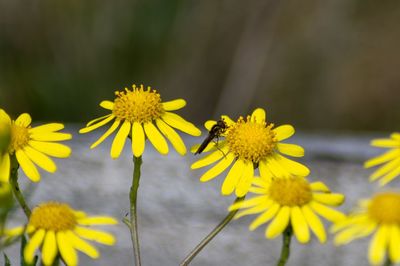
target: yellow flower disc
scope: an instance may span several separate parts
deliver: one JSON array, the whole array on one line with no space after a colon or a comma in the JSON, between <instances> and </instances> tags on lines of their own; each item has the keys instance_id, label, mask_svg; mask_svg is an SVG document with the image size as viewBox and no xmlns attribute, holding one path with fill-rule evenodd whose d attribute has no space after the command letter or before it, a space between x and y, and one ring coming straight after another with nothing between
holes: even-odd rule
<instances>
[{"instance_id":1,"label":"yellow flower disc","mask_svg":"<svg viewBox=\"0 0 400 266\"><path fill-rule=\"evenodd\" d=\"M118 120L126 120L132 123L135 122L143 123L150 122L159 118L160 118L165 111L164 110L161 103L161 97L155 90L151 90L149 86L147 90L143 90L143 85L138 89L134 84L132 91L125 89L125 91L118 91L114 93L117 97L114 101L114 107L112 111Z\"/></svg>"},{"instance_id":2,"label":"yellow flower disc","mask_svg":"<svg viewBox=\"0 0 400 266\"><path fill-rule=\"evenodd\" d=\"M383 193L379 194L372 198L370 203L368 207L368 213L370 217L379 223L384 223L388 224L395 223L400 224L400 193L393 193L387 192L389 193Z\"/></svg>"},{"instance_id":3,"label":"yellow flower disc","mask_svg":"<svg viewBox=\"0 0 400 266\"><path fill-rule=\"evenodd\" d=\"M9 149L9 151L11 154L18 150L22 149L26 146L27 146L30 139L30 136L29 131L30 127L25 127L17 125L13 123L11 127L11 139Z\"/></svg>"},{"instance_id":4,"label":"yellow flower disc","mask_svg":"<svg viewBox=\"0 0 400 266\"><path fill-rule=\"evenodd\" d=\"M66 204L59 203L55 202L48 202L38 206L33 210L29 221L29 225L34 227L38 229L43 229L47 231L49 230L57 232L58 231L65 231L74 229L77 223L76 218L72 209Z\"/></svg>"},{"instance_id":5,"label":"yellow flower disc","mask_svg":"<svg viewBox=\"0 0 400 266\"><path fill-rule=\"evenodd\" d=\"M250 161L254 163L257 163L264 158L273 152L277 142L276 135L272 130L273 124L266 125L266 123L252 122L249 115L246 120L240 117L237 122L229 127L226 133L226 139L230 149L230 151L234 153L236 157L246 161Z\"/></svg>"},{"instance_id":6,"label":"yellow flower disc","mask_svg":"<svg viewBox=\"0 0 400 266\"><path fill-rule=\"evenodd\" d=\"M296 177L292 177L287 179L283 179L279 178L273 179L269 188L269 192L270 198L278 203L282 206L302 206L308 203L312 200L312 194L310 186L304 178Z\"/></svg>"}]
</instances>

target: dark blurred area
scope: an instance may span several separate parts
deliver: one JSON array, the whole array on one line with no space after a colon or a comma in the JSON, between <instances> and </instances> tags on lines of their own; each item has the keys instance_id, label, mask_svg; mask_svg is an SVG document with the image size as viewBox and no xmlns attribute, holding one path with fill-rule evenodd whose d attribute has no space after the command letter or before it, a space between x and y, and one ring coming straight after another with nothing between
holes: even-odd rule
<instances>
[{"instance_id":1,"label":"dark blurred area","mask_svg":"<svg viewBox=\"0 0 400 266\"><path fill-rule=\"evenodd\" d=\"M299 128L310 130L397 130L400 119L400 29L400 0L333 0L329 1L216 0L189 1L177 0L115 0L111 1L43 0L30 1L14 0L0 0L0 106L14 116L25 111L31 113L34 119L73 122L85 121L105 113L98 105L101 100L114 100L114 91L142 83L158 89L164 101L179 98L187 99L188 106L178 113L197 124L225 113L235 117L251 112L256 107L266 108L270 119L278 124L290 123Z\"/></svg>"}]
</instances>

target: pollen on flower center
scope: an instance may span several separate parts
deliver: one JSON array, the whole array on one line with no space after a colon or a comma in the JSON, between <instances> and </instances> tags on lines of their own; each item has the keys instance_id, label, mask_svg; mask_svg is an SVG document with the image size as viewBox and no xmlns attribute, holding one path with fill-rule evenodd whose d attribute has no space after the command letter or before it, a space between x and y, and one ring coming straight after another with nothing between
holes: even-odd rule
<instances>
[{"instance_id":1,"label":"pollen on flower center","mask_svg":"<svg viewBox=\"0 0 400 266\"><path fill-rule=\"evenodd\" d=\"M387 193L382 193L377 195L373 197L368 207L368 213L371 218L378 222L385 223L395 223L400 224L400 193L389 192Z\"/></svg>"},{"instance_id":2,"label":"pollen on flower center","mask_svg":"<svg viewBox=\"0 0 400 266\"><path fill-rule=\"evenodd\" d=\"M278 203L282 206L301 206L306 204L310 202L312 198L311 188L304 178L298 177L292 177L288 179L279 178L273 179L271 184L269 188L269 195L271 199Z\"/></svg>"},{"instance_id":3,"label":"pollen on flower center","mask_svg":"<svg viewBox=\"0 0 400 266\"><path fill-rule=\"evenodd\" d=\"M13 153L18 150L24 148L28 143L30 139L29 128L17 125L13 123L11 127L11 138L9 148L9 153Z\"/></svg>"},{"instance_id":4,"label":"pollen on flower center","mask_svg":"<svg viewBox=\"0 0 400 266\"><path fill-rule=\"evenodd\" d=\"M77 223L76 218L71 208L66 204L55 202L49 202L40 205L33 210L30 219L29 224L37 228L48 230L56 231L60 231L71 230L75 227Z\"/></svg>"},{"instance_id":5,"label":"pollen on flower center","mask_svg":"<svg viewBox=\"0 0 400 266\"><path fill-rule=\"evenodd\" d=\"M276 145L277 141L275 132L272 132L273 124L266 125L266 122L258 123L251 121L249 116L246 120L241 116L236 123L228 128L226 135L226 139L230 149L235 155L243 160L250 161L254 163L257 163L272 152Z\"/></svg>"},{"instance_id":6,"label":"pollen on flower center","mask_svg":"<svg viewBox=\"0 0 400 266\"><path fill-rule=\"evenodd\" d=\"M138 89L134 84L132 90L125 89L125 91L118 91L114 93L117 97L114 101L113 113L117 119L122 120L127 120L132 123L135 122L143 123L150 122L160 117L164 112L161 102L161 97L155 90L151 90L150 86L145 91L142 84Z\"/></svg>"}]
</instances>

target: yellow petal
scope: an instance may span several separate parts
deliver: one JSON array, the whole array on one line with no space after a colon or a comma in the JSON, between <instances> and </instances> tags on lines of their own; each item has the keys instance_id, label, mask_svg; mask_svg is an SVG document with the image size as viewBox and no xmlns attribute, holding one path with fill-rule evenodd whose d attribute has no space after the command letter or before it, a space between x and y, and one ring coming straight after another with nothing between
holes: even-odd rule
<instances>
[{"instance_id":1,"label":"yellow petal","mask_svg":"<svg viewBox=\"0 0 400 266\"><path fill-rule=\"evenodd\" d=\"M117 224L118 222L117 220L111 217L105 216L93 216L91 217L87 217L79 219L78 222L81 225L108 225Z\"/></svg>"},{"instance_id":2,"label":"yellow petal","mask_svg":"<svg viewBox=\"0 0 400 266\"><path fill-rule=\"evenodd\" d=\"M399 263L400 261L400 248L399 250L400 244L400 230L397 224L394 224L390 226L389 238L389 257L392 263Z\"/></svg>"},{"instance_id":3,"label":"yellow petal","mask_svg":"<svg viewBox=\"0 0 400 266\"><path fill-rule=\"evenodd\" d=\"M336 206L340 205L344 202L345 198L344 195L336 193L313 193L313 199L323 204L329 205L332 206Z\"/></svg>"},{"instance_id":4,"label":"yellow petal","mask_svg":"<svg viewBox=\"0 0 400 266\"><path fill-rule=\"evenodd\" d=\"M260 175L263 179L270 180L274 176L272 172L269 170L268 165L268 160L263 160L259 162L259 169Z\"/></svg>"},{"instance_id":5,"label":"yellow petal","mask_svg":"<svg viewBox=\"0 0 400 266\"><path fill-rule=\"evenodd\" d=\"M337 222L345 218L345 215L342 213L319 203L315 201L311 201L309 204L310 207L318 214L328 220L332 222Z\"/></svg>"},{"instance_id":6,"label":"yellow petal","mask_svg":"<svg viewBox=\"0 0 400 266\"><path fill-rule=\"evenodd\" d=\"M228 210L231 211L236 210L242 208L246 208L261 204L263 202L267 202L267 199L269 199L265 196L258 196L256 197L238 202L235 203L230 206Z\"/></svg>"},{"instance_id":7,"label":"yellow petal","mask_svg":"<svg viewBox=\"0 0 400 266\"><path fill-rule=\"evenodd\" d=\"M15 121L15 124L23 127L28 127L31 123L32 120L30 115L26 113L21 114Z\"/></svg>"},{"instance_id":8,"label":"yellow petal","mask_svg":"<svg viewBox=\"0 0 400 266\"><path fill-rule=\"evenodd\" d=\"M230 117L226 115L222 115L221 118L227 125L227 126L231 126L231 125L235 124L235 123Z\"/></svg>"},{"instance_id":9,"label":"yellow petal","mask_svg":"<svg viewBox=\"0 0 400 266\"><path fill-rule=\"evenodd\" d=\"M303 157L304 155L304 150L301 146L293 144L281 143L277 143L276 146L279 152L294 157Z\"/></svg>"},{"instance_id":10,"label":"yellow petal","mask_svg":"<svg viewBox=\"0 0 400 266\"><path fill-rule=\"evenodd\" d=\"M145 147L145 136L143 128L141 124L137 122L134 122L132 125L132 151L135 157L139 157L143 154Z\"/></svg>"},{"instance_id":11,"label":"yellow petal","mask_svg":"<svg viewBox=\"0 0 400 266\"><path fill-rule=\"evenodd\" d=\"M167 124L188 134L194 136L199 136L201 135L201 131L191 123L187 121L178 115L175 114L170 112L165 112L163 116L161 117Z\"/></svg>"},{"instance_id":12,"label":"yellow petal","mask_svg":"<svg viewBox=\"0 0 400 266\"><path fill-rule=\"evenodd\" d=\"M10 157L8 153L3 154L5 155L0 155L0 182L7 182L9 181L10 169Z\"/></svg>"},{"instance_id":13,"label":"yellow petal","mask_svg":"<svg viewBox=\"0 0 400 266\"><path fill-rule=\"evenodd\" d=\"M376 233L374 235L370 243L368 255L369 255L369 259L370 263L374 265L381 265L384 259L387 246L389 237L390 237L388 227L385 225L380 225Z\"/></svg>"},{"instance_id":14,"label":"yellow petal","mask_svg":"<svg viewBox=\"0 0 400 266\"><path fill-rule=\"evenodd\" d=\"M67 265L78 265L78 257L76 252L73 246L71 237L70 237L65 233L67 232L59 231L56 234L57 244L59 248L60 255Z\"/></svg>"},{"instance_id":15,"label":"yellow petal","mask_svg":"<svg viewBox=\"0 0 400 266\"><path fill-rule=\"evenodd\" d=\"M374 181L380 177L386 174L396 168L400 165L400 158L399 158L385 164L372 173L370 177L370 181Z\"/></svg>"},{"instance_id":16,"label":"yellow petal","mask_svg":"<svg viewBox=\"0 0 400 266\"><path fill-rule=\"evenodd\" d=\"M393 149L388 151L383 154L376 157L370 159L365 162L364 165L365 168L369 168L389 161L397 158L400 156L400 149Z\"/></svg>"},{"instance_id":17,"label":"yellow petal","mask_svg":"<svg viewBox=\"0 0 400 266\"><path fill-rule=\"evenodd\" d=\"M239 179L239 182L237 183L235 193L237 197L242 197L246 195L252 183L252 181L254 177L254 172L253 163L251 162L246 162L245 165L242 175Z\"/></svg>"},{"instance_id":18,"label":"yellow petal","mask_svg":"<svg viewBox=\"0 0 400 266\"><path fill-rule=\"evenodd\" d=\"M68 231L66 232L71 242L71 243L75 249L79 250L84 253L90 257L94 259L98 258L100 255L96 248L91 245L87 242L80 238L70 231Z\"/></svg>"},{"instance_id":19,"label":"yellow petal","mask_svg":"<svg viewBox=\"0 0 400 266\"><path fill-rule=\"evenodd\" d=\"M325 243L327 239L326 233L324 227L322 223L318 217L311 209L308 205L302 205L301 210L307 223L318 239L321 243Z\"/></svg>"},{"instance_id":20,"label":"yellow petal","mask_svg":"<svg viewBox=\"0 0 400 266\"><path fill-rule=\"evenodd\" d=\"M175 100L164 102L162 104L163 109L167 111L171 111L178 110L182 108L186 105L186 101L183 99L177 99Z\"/></svg>"},{"instance_id":21,"label":"yellow petal","mask_svg":"<svg viewBox=\"0 0 400 266\"><path fill-rule=\"evenodd\" d=\"M56 256L58 251L57 247L56 236L54 231L47 231L45 236L43 245L42 250L42 259L44 264L47 265L52 265Z\"/></svg>"},{"instance_id":22,"label":"yellow petal","mask_svg":"<svg viewBox=\"0 0 400 266\"><path fill-rule=\"evenodd\" d=\"M391 181L395 178L400 175L400 164L399 166L388 173L384 176L382 178L379 182L380 186L384 186L385 185Z\"/></svg>"},{"instance_id":23,"label":"yellow petal","mask_svg":"<svg viewBox=\"0 0 400 266\"><path fill-rule=\"evenodd\" d=\"M363 237L364 237L372 233L376 228L376 224L372 223L367 223L363 224L355 224L351 225L338 233L335 237L334 244L337 245L341 245L346 244L353 240Z\"/></svg>"},{"instance_id":24,"label":"yellow petal","mask_svg":"<svg viewBox=\"0 0 400 266\"><path fill-rule=\"evenodd\" d=\"M223 195L227 195L231 194L234 190L239 180L242 176L245 166L245 164L243 160L237 160L233 165L227 175L222 185L221 192Z\"/></svg>"},{"instance_id":25,"label":"yellow petal","mask_svg":"<svg viewBox=\"0 0 400 266\"><path fill-rule=\"evenodd\" d=\"M169 150L168 145L165 139L159 131L154 125L153 123L149 122L144 124L144 130L146 135L158 152L164 155L168 153Z\"/></svg>"},{"instance_id":26,"label":"yellow petal","mask_svg":"<svg viewBox=\"0 0 400 266\"><path fill-rule=\"evenodd\" d=\"M400 143L399 140L387 139L376 139L371 141L371 145L376 147L387 148L398 148L400 147Z\"/></svg>"},{"instance_id":27,"label":"yellow petal","mask_svg":"<svg viewBox=\"0 0 400 266\"><path fill-rule=\"evenodd\" d=\"M288 171L294 175L300 176L304 177L309 175L310 171L305 165L299 163L289 159L285 158L285 157L278 154L275 154L275 158L278 162L279 164L284 165L282 166L288 170L286 171Z\"/></svg>"},{"instance_id":28,"label":"yellow petal","mask_svg":"<svg viewBox=\"0 0 400 266\"><path fill-rule=\"evenodd\" d=\"M319 182L314 182L310 184L310 187L312 191L321 192L330 192L330 190L323 182L317 181Z\"/></svg>"},{"instance_id":29,"label":"yellow petal","mask_svg":"<svg viewBox=\"0 0 400 266\"><path fill-rule=\"evenodd\" d=\"M258 108L254 110L251 116L251 120L252 122L263 123L266 121L266 114L265 110L261 108Z\"/></svg>"},{"instance_id":30,"label":"yellow petal","mask_svg":"<svg viewBox=\"0 0 400 266\"><path fill-rule=\"evenodd\" d=\"M269 156L264 159L265 160L260 161L260 167L261 174L264 178L266 172L267 173L269 172L273 175L271 176L279 178L290 176L290 175L289 171L282 166L276 159L275 156ZM268 174L267 174L267 178L268 178Z\"/></svg>"},{"instance_id":31,"label":"yellow petal","mask_svg":"<svg viewBox=\"0 0 400 266\"><path fill-rule=\"evenodd\" d=\"M64 125L60 123L50 123L48 124L41 125L30 129L29 128L29 132L32 133L39 133L37 134L48 132L54 132L60 130L64 128Z\"/></svg>"},{"instance_id":32,"label":"yellow petal","mask_svg":"<svg viewBox=\"0 0 400 266\"><path fill-rule=\"evenodd\" d=\"M296 237L300 243L308 243L310 239L310 234L309 230L308 225L302 211L301 210L299 206L293 206L291 209L291 215L290 213L291 219L291 224L293 228L294 233Z\"/></svg>"},{"instance_id":33,"label":"yellow petal","mask_svg":"<svg viewBox=\"0 0 400 266\"><path fill-rule=\"evenodd\" d=\"M86 127L88 127L96 123L101 120L105 119L113 114L108 114L103 116L102 116L94 119L90 121L86 124Z\"/></svg>"},{"instance_id":34,"label":"yellow petal","mask_svg":"<svg viewBox=\"0 0 400 266\"><path fill-rule=\"evenodd\" d=\"M273 203L269 209L260 215L250 224L249 229L252 231L259 227L261 225L268 222L276 215L280 208L279 204L275 203Z\"/></svg>"},{"instance_id":35,"label":"yellow petal","mask_svg":"<svg viewBox=\"0 0 400 266\"><path fill-rule=\"evenodd\" d=\"M209 131L211 130L213 126L217 124L217 121L213 120L208 120L204 123L204 127Z\"/></svg>"},{"instance_id":36,"label":"yellow petal","mask_svg":"<svg viewBox=\"0 0 400 266\"><path fill-rule=\"evenodd\" d=\"M36 167L28 157L25 153L25 152L21 150L17 150L15 154L18 162L26 175L31 181L36 182L40 181L40 175Z\"/></svg>"},{"instance_id":37,"label":"yellow petal","mask_svg":"<svg viewBox=\"0 0 400 266\"><path fill-rule=\"evenodd\" d=\"M290 125L282 125L272 130L276 133L276 137L278 141L281 141L286 139L290 137L295 133L295 129Z\"/></svg>"},{"instance_id":38,"label":"yellow petal","mask_svg":"<svg viewBox=\"0 0 400 266\"><path fill-rule=\"evenodd\" d=\"M201 176L200 179L201 182L205 182L210 180L212 179L223 172L224 170L228 168L230 164L234 161L235 157L232 153L229 153L224 157L214 166Z\"/></svg>"},{"instance_id":39,"label":"yellow petal","mask_svg":"<svg viewBox=\"0 0 400 266\"><path fill-rule=\"evenodd\" d=\"M17 226L19 227L15 227L10 229L4 229L4 233L6 236L13 237L22 235L25 231L25 227L23 226Z\"/></svg>"},{"instance_id":40,"label":"yellow petal","mask_svg":"<svg viewBox=\"0 0 400 266\"><path fill-rule=\"evenodd\" d=\"M219 150L213 152L207 155L195 162L191 165L191 169L197 169L202 167L207 166L219 160L227 154L229 150L229 147L225 145L224 147Z\"/></svg>"},{"instance_id":41,"label":"yellow petal","mask_svg":"<svg viewBox=\"0 0 400 266\"><path fill-rule=\"evenodd\" d=\"M54 173L57 169L56 165L49 157L38 151L34 149L29 146L26 146L23 150L30 160L36 164L43 169L51 173Z\"/></svg>"},{"instance_id":42,"label":"yellow petal","mask_svg":"<svg viewBox=\"0 0 400 266\"><path fill-rule=\"evenodd\" d=\"M182 139L177 133L177 132L168 125L163 121L160 119L156 119L156 124L159 129L164 136L169 140L177 152L181 155L185 155L186 153L186 147Z\"/></svg>"},{"instance_id":43,"label":"yellow petal","mask_svg":"<svg viewBox=\"0 0 400 266\"><path fill-rule=\"evenodd\" d=\"M270 224L267 228L265 232L265 236L270 239L274 238L281 234L287 227L289 223L290 213L290 207L286 206L283 206Z\"/></svg>"},{"instance_id":44,"label":"yellow petal","mask_svg":"<svg viewBox=\"0 0 400 266\"><path fill-rule=\"evenodd\" d=\"M125 120L121 127L118 131L113 141L110 153L111 158L115 159L119 157L121 153L129 133L131 129L131 125L129 121Z\"/></svg>"},{"instance_id":45,"label":"yellow petal","mask_svg":"<svg viewBox=\"0 0 400 266\"><path fill-rule=\"evenodd\" d=\"M37 133L31 133L30 137L32 140L39 141L61 141L68 140L72 139L72 135L68 133L50 132L39 132Z\"/></svg>"},{"instance_id":46,"label":"yellow petal","mask_svg":"<svg viewBox=\"0 0 400 266\"><path fill-rule=\"evenodd\" d=\"M96 147L100 144L109 136L117 129L120 124L121 121L119 120L115 120L112 125L97 141L93 143L90 147L92 149Z\"/></svg>"},{"instance_id":47,"label":"yellow petal","mask_svg":"<svg viewBox=\"0 0 400 266\"><path fill-rule=\"evenodd\" d=\"M45 230L43 229L38 229L40 230L36 231L32 237L28 242L24 249L24 258L27 263L32 264L34 259L35 253L35 251L39 248L43 241L45 234Z\"/></svg>"},{"instance_id":48,"label":"yellow petal","mask_svg":"<svg viewBox=\"0 0 400 266\"><path fill-rule=\"evenodd\" d=\"M87 133L92 131L106 124L116 117L113 115L111 115L109 116L103 120L100 121L100 122L93 124L90 125L86 127L79 130L79 133Z\"/></svg>"},{"instance_id":49,"label":"yellow petal","mask_svg":"<svg viewBox=\"0 0 400 266\"><path fill-rule=\"evenodd\" d=\"M2 109L0 109L0 121L4 121L6 123L10 125L11 123L11 119L9 115Z\"/></svg>"},{"instance_id":50,"label":"yellow petal","mask_svg":"<svg viewBox=\"0 0 400 266\"><path fill-rule=\"evenodd\" d=\"M83 238L97 242L106 245L113 245L115 244L115 240L114 236L109 233L101 231L77 226L74 231L78 235Z\"/></svg>"},{"instance_id":51,"label":"yellow petal","mask_svg":"<svg viewBox=\"0 0 400 266\"><path fill-rule=\"evenodd\" d=\"M114 102L106 100L104 102L103 100L100 104L101 107L108 110L113 110L114 106Z\"/></svg>"},{"instance_id":52,"label":"yellow petal","mask_svg":"<svg viewBox=\"0 0 400 266\"><path fill-rule=\"evenodd\" d=\"M239 211L234 217L234 219L237 219L244 216L254 214L260 213L266 211L272 203L273 202L268 202L270 203L257 205L256 206L249 208L245 210Z\"/></svg>"},{"instance_id":53,"label":"yellow petal","mask_svg":"<svg viewBox=\"0 0 400 266\"><path fill-rule=\"evenodd\" d=\"M61 144L57 143L47 142L35 141L31 140L28 144L30 146L38 151L39 151L50 156L56 157L59 158L66 158L70 156L71 154L71 150L68 146Z\"/></svg>"}]
</instances>

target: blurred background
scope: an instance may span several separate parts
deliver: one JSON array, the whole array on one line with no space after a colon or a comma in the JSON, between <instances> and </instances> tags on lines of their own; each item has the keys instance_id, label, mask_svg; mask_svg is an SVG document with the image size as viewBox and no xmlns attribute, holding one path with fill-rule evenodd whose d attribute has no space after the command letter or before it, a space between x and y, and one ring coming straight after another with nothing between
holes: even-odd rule
<instances>
[{"instance_id":1,"label":"blurred background","mask_svg":"<svg viewBox=\"0 0 400 266\"><path fill-rule=\"evenodd\" d=\"M277 124L289 123L303 131L288 142L300 144L307 150L306 157L300 160L312 169L311 180L320 179L335 191L346 194L347 200L341 210L348 211L361 198L369 197L379 187L366 181L371 171L362 168L362 162L383 151L369 147L368 142L374 137L382 137L381 133L360 134L360 131L396 131L400 120L400 0L301 0L185 0L56 0L0 0L0 106L14 117L28 111L36 121L84 122L106 113L98 104L105 99L114 100L114 91L136 84L150 85L159 91L164 101L180 98L187 99L187 107L177 112L198 125L211 118L216 119L222 114L236 116L248 114L256 107L266 108L269 119ZM166 159L149 147L146 154L140 191L139 214L143 257L146 265L176 265L224 216L234 197L220 197L222 176L209 183L199 183L201 173L189 170L189 166L196 158L190 155L181 157L174 153ZM119 160L109 160L110 138L94 152L87 147L100 136L98 132L85 135L75 135L71 143L73 153L70 159L58 163L59 171L54 175L43 172L43 180L38 187L21 174L22 188L34 188L31 205L47 200L65 201L92 214L105 213L120 218L127 214L131 170L131 154L128 146ZM247 228L252 218L235 221L198 256L193 265L274 265L282 240L266 241L261 228L257 233L249 233ZM288 265L368 265L366 254L368 241L364 240L349 247L333 248L331 239L326 246L320 246L314 238L310 247L296 243ZM122 222L114 231L119 240L116 248L101 247L102 261L93 261L81 255L83 265L129 265L131 260L130 241ZM18 258L18 246L6 251L15 262ZM20 212L14 225L26 221ZM185 141L194 144L194 138L185 137ZM71 125L76 133L79 125ZM395 184L400 188L400 179Z\"/></svg>"},{"instance_id":2,"label":"blurred background","mask_svg":"<svg viewBox=\"0 0 400 266\"><path fill-rule=\"evenodd\" d=\"M400 30L400 2L395 0L376 1L372 0L297 1L249 0L205 0L199 1L167 0L56 1L50 0L31 1L13 0L0 0L0 106L13 115L29 111L35 120L85 121L103 113L97 104L102 100L114 98L114 91L142 83L156 88L165 100L185 98L189 104L181 113L188 119L200 123L207 119L218 118L221 113L236 116L246 114L256 107L266 107L272 120L278 123L291 123L301 129L376 130L396 130L395 122L400 120L400 109L398 105L400 97Z\"/></svg>"}]
</instances>

